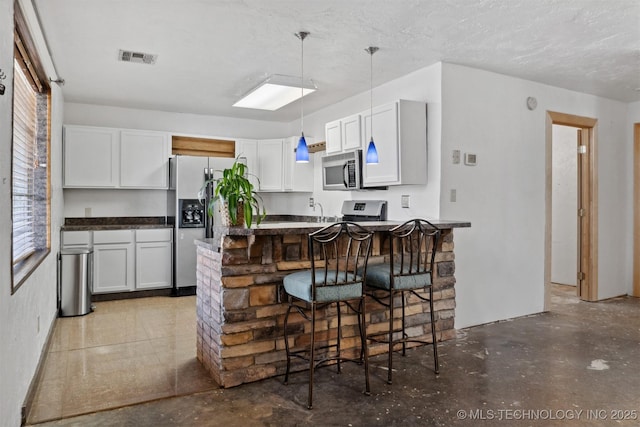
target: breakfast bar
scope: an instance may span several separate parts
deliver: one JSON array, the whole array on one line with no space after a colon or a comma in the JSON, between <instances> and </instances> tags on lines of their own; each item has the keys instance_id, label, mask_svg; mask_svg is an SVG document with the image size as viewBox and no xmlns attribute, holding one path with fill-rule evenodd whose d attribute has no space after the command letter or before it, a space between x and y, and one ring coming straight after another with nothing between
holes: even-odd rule
<instances>
[{"instance_id":1,"label":"breakfast bar","mask_svg":"<svg viewBox=\"0 0 640 427\"><path fill-rule=\"evenodd\" d=\"M286 363L283 322L287 306L282 285L283 277L296 271L310 268L307 234L329 224L308 222L261 223L251 228L213 226L213 238L196 240L197 252L197 358L220 386L226 388L283 374ZM470 222L458 221L432 220L433 224L443 231L437 252L434 280L434 306L438 341L454 338L455 282L454 228L470 227ZM407 309L409 335L431 341L429 304L410 296ZM360 224L375 232L369 263L384 263L389 247L384 243L385 232L401 222L392 221L374 221ZM385 307L368 298L366 320L368 333L388 330L388 320ZM359 339L356 315L349 314L342 317L342 348L359 353ZM289 341L294 348L309 343L309 335L301 319L291 318L289 324ZM317 333L329 341L336 336L336 308L325 310L323 320L317 323ZM387 344L369 344L370 356L387 352Z\"/></svg>"}]
</instances>

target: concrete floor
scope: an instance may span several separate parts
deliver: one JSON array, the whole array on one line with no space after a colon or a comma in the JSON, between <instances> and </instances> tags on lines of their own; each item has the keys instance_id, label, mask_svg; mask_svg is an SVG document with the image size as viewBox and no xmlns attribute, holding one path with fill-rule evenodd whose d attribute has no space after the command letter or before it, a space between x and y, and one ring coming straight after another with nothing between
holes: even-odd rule
<instances>
[{"instance_id":1,"label":"concrete floor","mask_svg":"<svg viewBox=\"0 0 640 427\"><path fill-rule=\"evenodd\" d=\"M441 375L433 374L431 346L410 350L406 357L397 356L394 360L394 385L386 385L385 356L372 357L371 396L363 395L363 367L348 363L340 376L330 367L320 369L316 376L313 411L305 409L307 378L305 373L295 374L286 387L280 377L228 389L219 389L114 409L37 425L44 426L305 426L573 426L640 425L640 299L625 297L597 303L583 303L573 296L574 288L556 287L551 312L458 331L458 338L440 344Z\"/></svg>"}]
</instances>

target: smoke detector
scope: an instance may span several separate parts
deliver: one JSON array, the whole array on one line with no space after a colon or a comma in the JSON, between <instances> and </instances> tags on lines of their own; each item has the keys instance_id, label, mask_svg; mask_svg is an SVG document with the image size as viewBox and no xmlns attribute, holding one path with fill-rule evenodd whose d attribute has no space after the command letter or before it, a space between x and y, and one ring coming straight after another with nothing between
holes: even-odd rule
<instances>
[{"instance_id":1,"label":"smoke detector","mask_svg":"<svg viewBox=\"0 0 640 427\"><path fill-rule=\"evenodd\" d=\"M153 65L156 61L158 55L139 52L128 51L124 50L119 50L118 58L120 61L127 62L147 64Z\"/></svg>"}]
</instances>

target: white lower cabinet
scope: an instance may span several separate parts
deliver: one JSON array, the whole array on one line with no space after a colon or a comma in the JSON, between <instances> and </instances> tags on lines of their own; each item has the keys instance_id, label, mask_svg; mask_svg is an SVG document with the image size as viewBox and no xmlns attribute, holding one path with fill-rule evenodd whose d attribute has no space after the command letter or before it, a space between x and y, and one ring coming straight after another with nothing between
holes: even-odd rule
<instances>
[{"instance_id":1,"label":"white lower cabinet","mask_svg":"<svg viewBox=\"0 0 640 427\"><path fill-rule=\"evenodd\" d=\"M171 288L172 284L173 251L172 246L172 228L160 228L156 229L120 230L93 230L94 276L93 294L98 294L153 289ZM66 248L69 243L83 240L82 235L68 234L78 232L63 232L63 242Z\"/></svg>"},{"instance_id":2,"label":"white lower cabinet","mask_svg":"<svg viewBox=\"0 0 640 427\"><path fill-rule=\"evenodd\" d=\"M101 230L93 232L94 271L93 294L103 293L124 292L135 290L135 275L134 230Z\"/></svg>"},{"instance_id":3,"label":"white lower cabinet","mask_svg":"<svg viewBox=\"0 0 640 427\"><path fill-rule=\"evenodd\" d=\"M168 288L172 285L172 229L145 229L136 231L136 290Z\"/></svg>"}]
</instances>

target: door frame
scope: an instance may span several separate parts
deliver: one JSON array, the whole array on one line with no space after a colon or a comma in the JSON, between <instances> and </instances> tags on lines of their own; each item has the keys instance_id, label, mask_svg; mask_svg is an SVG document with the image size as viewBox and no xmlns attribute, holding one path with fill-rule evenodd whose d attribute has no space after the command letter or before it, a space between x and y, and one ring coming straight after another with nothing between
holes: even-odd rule
<instances>
[{"instance_id":1,"label":"door frame","mask_svg":"<svg viewBox=\"0 0 640 427\"><path fill-rule=\"evenodd\" d=\"M633 287L632 296L636 297L640 297L640 185L638 184L640 181L640 123L634 123L634 184L633 188L634 196L634 215L633 244Z\"/></svg>"},{"instance_id":2,"label":"door frame","mask_svg":"<svg viewBox=\"0 0 640 427\"><path fill-rule=\"evenodd\" d=\"M579 185L582 193L586 219L582 226L578 220L579 232L581 236L578 254L579 263L587 267L582 269L585 276L582 285L578 279L577 286L577 291L580 298L587 301L596 301L598 293L598 211L597 146L596 139L597 119L557 112L547 111L546 115L545 192L545 249L544 282L544 310L549 310L551 302L551 245L552 237L551 233L552 225L552 131L553 125L560 125L569 126L581 129L587 146L587 156L582 163L582 181Z\"/></svg>"}]
</instances>

